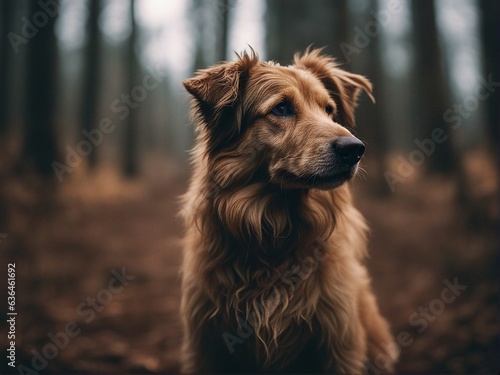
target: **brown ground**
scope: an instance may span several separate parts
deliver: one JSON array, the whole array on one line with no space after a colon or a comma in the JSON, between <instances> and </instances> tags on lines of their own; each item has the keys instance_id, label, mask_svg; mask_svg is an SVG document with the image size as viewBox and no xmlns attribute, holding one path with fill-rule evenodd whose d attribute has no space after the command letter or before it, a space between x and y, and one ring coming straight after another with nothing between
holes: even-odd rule
<instances>
[{"instance_id":1,"label":"brown ground","mask_svg":"<svg viewBox=\"0 0 500 375\"><path fill-rule=\"evenodd\" d=\"M17 303L16 364L32 368L33 351L50 351L48 334L63 332L68 321L75 321L81 331L46 364L49 372L151 372L172 373L178 371L180 329L178 311L181 222L174 216L178 208L176 198L186 189L185 177L177 174L165 180L147 178L135 183L121 181L111 172L105 171L89 179L75 178L73 182L61 188L57 199L38 199L33 192L39 193L35 185L29 188L13 180L3 185L8 217L6 238L1 239L2 289L5 293L6 263L15 262ZM498 217L498 211L494 206L488 219L482 214L468 221L463 218L462 210L453 204L453 187L447 181L433 180L413 183L384 199L377 199L362 191L358 191L358 205L372 226L370 269L382 311L391 323L395 335L406 334L413 342L402 350L397 371L419 373L490 373L499 371L497 228L490 217ZM467 287L453 302L441 305L434 299L439 299L446 279L453 283L454 278ZM136 277L120 292L113 295L106 291L113 269L120 271ZM114 296L91 320L88 306L78 312L78 307L89 297ZM430 308L435 312L417 324L410 324L409 318L421 308ZM0 331L0 347L5 354L6 332L3 324ZM2 372L13 372L4 362L2 353ZM416 331L426 325L422 332Z\"/></svg>"}]
</instances>

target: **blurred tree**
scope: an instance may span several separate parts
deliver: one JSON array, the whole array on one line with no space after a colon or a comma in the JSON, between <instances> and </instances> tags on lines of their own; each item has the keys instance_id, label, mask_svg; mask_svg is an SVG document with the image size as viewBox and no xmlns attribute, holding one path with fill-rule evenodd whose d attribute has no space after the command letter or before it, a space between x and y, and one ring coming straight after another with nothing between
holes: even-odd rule
<instances>
[{"instance_id":1,"label":"blurred tree","mask_svg":"<svg viewBox=\"0 0 500 375\"><path fill-rule=\"evenodd\" d=\"M193 71L196 71L205 67L206 67L207 61L204 51L204 46L206 39L204 31L206 27L206 24L204 14L204 0L191 0L191 20L195 34L194 41L195 39L195 47L194 58Z\"/></svg>"},{"instance_id":2,"label":"blurred tree","mask_svg":"<svg viewBox=\"0 0 500 375\"><path fill-rule=\"evenodd\" d=\"M499 82L500 78L500 30L499 26L500 22L500 2L497 0L482 0L478 2L480 8L481 32L483 51L483 67L485 79L491 74L493 81ZM499 101L500 95L496 89L487 100L488 129L493 145L497 151L500 145L500 108Z\"/></svg>"},{"instance_id":3,"label":"blurred tree","mask_svg":"<svg viewBox=\"0 0 500 375\"><path fill-rule=\"evenodd\" d=\"M471 192L464 163L466 151L462 150L458 153L454 133L448 122L443 119L444 112L449 106L451 102L451 97L447 83L445 79L444 68L438 43L439 37L437 29L434 1L412 1L413 36L415 43L415 55L413 71L413 117L416 121L416 138L420 145L415 144L427 157L429 173L438 173L451 176L456 180L457 191L456 195L457 203L465 212L470 211L471 197ZM437 128L440 132L441 136L435 138L445 140L441 142L432 141Z\"/></svg>"},{"instance_id":4,"label":"blurred tree","mask_svg":"<svg viewBox=\"0 0 500 375\"><path fill-rule=\"evenodd\" d=\"M272 59L287 65L291 60L295 52L303 51L312 44L316 47L327 47L325 51L341 61L345 60L339 44L348 41L348 32L349 18L347 0L318 0L314 1L302 0L296 0L292 2L285 0L267 1L266 27L267 31L267 55Z\"/></svg>"},{"instance_id":5,"label":"blurred tree","mask_svg":"<svg viewBox=\"0 0 500 375\"><path fill-rule=\"evenodd\" d=\"M190 19L195 35L195 46L193 71L204 68L217 62L229 59L227 54L229 30L231 11L234 5L234 0L219 0L215 1L209 0L190 0Z\"/></svg>"},{"instance_id":6,"label":"blurred tree","mask_svg":"<svg viewBox=\"0 0 500 375\"><path fill-rule=\"evenodd\" d=\"M380 35L370 39L369 43L366 47L366 52L360 55L364 63L364 68L367 78L372 82L374 91L373 92L377 102L374 106L366 95L361 96L362 108L356 115L359 120L357 121L359 125L356 131L367 144L367 156L372 158L375 163L375 170L370 170L369 175L373 177L373 191L380 195L387 195L390 191L389 187L383 174L388 170L386 163L386 157L388 150L388 138L386 108L384 108L386 94L384 91L384 84L387 78L383 73L381 54ZM366 24L375 20L372 14L367 12L363 24ZM379 6L379 0L375 0L370 3L373 10L378 12Z\"/></svg>"},{"instance_id":7,"label":"blurred tree","mask_svg":"<svg viewBox=\"0 0 500 375\"><path fill-rule=\"evenodd\" d=\"M99 91L100 81L100 67L101 45L101 39L99 31L99 18L102 5L100 0L89 0L89 9L87 21L87 44L85 50L83 92L81 110L81 124L82 130L89 133L97 126L98 116ZM97 152L95 147L88 156L88 162L90 167L95 167L97 160Z\"/></svg>"},{"instance_id":8,"label":"blurred tree","mask_svg":"<svg viewBox=\"0 0 500 375\"><path fill-rule=\"evenodd\" d=\"M58 158L58 154L55 129L55 111L57 70L57 42L54 32L54 28L58 14L59 3L55 2L51 3L55 10L49 14L44 11L37 2L30 2L30 8L29 15L33 15L38 12L46 15L46 24L38 29L38 33L31 38L26 46L28 51L27 94L26 108L24 110L26 117L26 130L22 164L33 168L41 175L45 177L55 177L51 164Z\"/></svg>"},{"instance_id":9,"label":"blurred tree","mask_svg":"<svg viewBox=\"0 0 500 375\"><path fill-rule=\"evenodd\" d=\"M132 107L125 119L125 131L123 172L128 177L133 177L137 175L138 171L138 162L137 117L137 108ZM139 65L135 49L137 44L138 35L138 28L135 16L135 0L130 0L130 15L131 33L128 40L127 54L128 90L126 91L133 94L133 87L138 83L139 69Z\"/></svg>"},{"instance_id":10,"label":"blurred tree","mask_svg":"<svg viewBox=\"0 0 500 375\"><path fill-rule=\"evenodd\" d=\"M8 33L13 30L13 24L14 0L4 0L0 2L0 34L2 37L0 40L0 136L4 135L7 129L9 118L9 99L10 97L8 88L9 66L9 57L11 54L12 49L7 37Z\"/></svg>"},{"instance_id":11,"label":"blurred tree","mask_svg":"<svg viewBox=\"0 0 500 375\"><path fill-rule=\"evenodd\" d=\"M9 99L11 94L9 91L9 81L8 79L10 71L10 57L12 49L7 37L8 33L12 30L12 21L14 18L15 4L14 0L6 0L0 2L0 35L2 36L0 39L0 146L3 150L5 146L3 140L8 128L9 122ZM7 227L8 222L6 209L7 205L7 198L3 186L0 186L0 217L0 233ZM4 180L8 168L5 167L5 160L0 157L0 180Z\"/></svg>"},{"instance_id":12,"label":"blurred tree","mask_svg":"<svg viewBox=\"0 0 500 375\"><path fill-rule=\"evenodd\" d=\"M414 104L413 115L415 130L414 137L421 142L431 137L434 130L440 127L449 138L445 141L434 145L432 152L429 144L428 155L428 162L429 171L447 174L454 174L458 159L454 157L453 138L448 125L443 120L443 112L451 104L448 86L444 75L440 49L438 43L439 37L437 29L434 1L411 1L411 8L413 27L414 52L412 93L413 93L412 103Z\"/></svg>"},{"instance_id":13,"label":"blurred tree","mask_svg":"<svg viewBox=\"0 0 500 375\"><path fill-rule=\"evenodd\" d=\"M218 17L219 21L218 34L218 52L217 61L223 61L227 60L228 36L228 27L229 23L230 11L229 0L218 0L219 6L216 11L219 12Z\"/></svg>"}]
</instances>

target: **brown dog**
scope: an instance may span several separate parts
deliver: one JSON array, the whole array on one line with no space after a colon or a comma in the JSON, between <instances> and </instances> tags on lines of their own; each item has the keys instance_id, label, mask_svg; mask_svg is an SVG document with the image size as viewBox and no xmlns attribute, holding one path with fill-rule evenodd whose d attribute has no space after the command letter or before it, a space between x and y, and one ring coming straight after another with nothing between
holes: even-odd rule
<instances>
[{"instance_id":1,"label":"brown dog","mask_svg":"<svg viewBox=\"0 0 500 375\"><path fill-rule=\"evenodd\" d=\"M347 182L354 177L365 146L346 129L354 125L354 110L359 92L364 89L373 100L370 82L363 77L338 69L333 59L321 54L319 49L295 56L294 65L285 67L271 62L261 62L255 54L245 53L234 62L226 62L202 71L183 83L193 98L193 111L197 129L197 139L193 154L194 171L182 212L187 227L182 275L182 293L181 314L184 326L183 371L188 373L229 372L325 372L343 374L362 374L367 365L373 370L390 371L396 358L388 325L379 313L363 261L366 251L366 224L360 213L353 207Z\"/></svg>"}]
</instances>

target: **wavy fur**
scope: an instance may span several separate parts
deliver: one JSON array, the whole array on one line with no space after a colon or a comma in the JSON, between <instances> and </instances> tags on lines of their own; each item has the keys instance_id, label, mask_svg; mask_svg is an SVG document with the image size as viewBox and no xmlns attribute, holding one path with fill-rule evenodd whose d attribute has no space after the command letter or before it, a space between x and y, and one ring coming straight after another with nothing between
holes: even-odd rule
<instances>
[{"instance_id":1,"label":"wavy fur","mask_svg":"<svg viewBox=\"0 0 500 375\"><path fill-rule=\"evenodd\" d=\"M366 224L359 212L354 208L347 182L335 186L318 182L325 172L339 167L326 150L331 141L351 134L339 121L354 125L353 113L359 91L364 89L371 97L371 84L363 77L342 71L336 67L334 61L316 49L295 57L295 66L285 67L260 61L254 53L244 53L234 62L226 62L202 71L183 83L193 97L193 113L197 131L197 142L192 154L193 174L188 192L183 197L182 215L186 226L182 272L182 291L181 314L184 326L183 371L187 373L230 372L331 372L345 374L362 374L366 361L385 354L392 366L395 356L390 350L391 338L387 324L378 311L363 260L366 255ZM294 118L277 117L269 114L279 101L293 102ZM336 110L332 122L316 104L332 106Z\"/></svg>"}]
</instances>

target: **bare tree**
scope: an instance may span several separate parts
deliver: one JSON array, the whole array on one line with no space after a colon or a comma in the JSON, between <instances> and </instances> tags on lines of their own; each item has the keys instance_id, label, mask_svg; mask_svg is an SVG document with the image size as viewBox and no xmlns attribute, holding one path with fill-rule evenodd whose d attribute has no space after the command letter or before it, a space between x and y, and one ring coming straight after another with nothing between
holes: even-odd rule
<instances>
[{"instance_id":1,"label":"bare tree","mask_svg":"<svg viewBox=\"0 0 500 375\"><path fill-rule=\"evenodd\" d=\"M190 18L195 34L195 54L193 66L193 71L206 67L207 60L204 51L205 36L204 33L206 25L204 14L204 0L191 0L191 12L190 10L191 18Z\"/></svg>"},{"instance_id":2,"label":"bare tree","mask_svg":"<svg viewBox=\"0 0 500 375\"><path fill-rule=\"evenodd\" d=\"M481 34L483 49L483 69L486 76L491 74L493 80L498 82L500 79L500 31L499 27L500 21L500 2L497 0L482 0L478 2L481 22ZM499 101L500 95L497 89L487 101L488 131L493 145L497 151L500 145L500 108Z\"/></svg>"},{"instance_id":3,"label":"bare tree","mask_svg":"<svg viewBox=\"0 0 500 375\"><path fill-rule=\"evenodd\" d=\"M129 177L133 177L137 175L138 171L138 156L137 123L137 109L132 108L125 120L124 160L123 169L124 174ZM127 50L128 91L131 92L138 79L139 66L135 49L137 44L138 30L135 17L135 0L130 0L130 13L131 33L128 42Z\"/></svg>"},{"instance_id":4,"label":"bare tree","mask_svg":"<svg viewBox=\"0 0 500 375\"><path fill-rule=\"evenodd\" d=\"M81 126L83 131L90 132L95 128L97 124L100 77L101 40L100 36L98 22L102 4L100 0L89 0L89 12L87 22L87 44L85 53L84 72L84 84L81 111ZM97 160L97 153L94 149L88 156L89 167L95 167Z\"/></svg>"},{"instance_id":5,"label":"bare tree","mask_svg":"<svg viewBox=\"0 0 500 375\"><path fill-rule=\"evenodd\" d=\"M13 24L14 0L5 0L0 2L0 32L2 37L0 41L0 136L4 134L8 125L9 112L8 114L9 107L8 104L9 98L8 87L9 57L11 54L11 47L6 36L12 29Z\"/></svg>"},{"instance_id":6,"label":"bare tree","mask_svg":"<svg viewBox=\"0 0 500 375\"><path fill-rule=\"evenodd\" d=\"M215 11L219 13L217 18L220 22L218 29L219 29L218 34L218 60L223 61L227 59L227 54L228 42L230 7L229 0L219 0L219 8Z\"/></svg>"},{"instance_id":7,"label":"bare tree","mask_svg":"<svg viewBox=\"0 0 500 375\"><path fill-rule=\"evenodd\" d=\"M431 136L432 132L440 127L450 139L435 146L428 160L429 171L447 174L452 174L456 172L457 160L454 156L453 141L449 127L443 120L443 113L450 103L450 97L449 90L442 67L441 53L438 42L439 38L436 21L434 1L411 1L413 27L414 53L413 80L412 91L414 95L412 101L414 105L413 112L413 118L415 122L415 137L420 141Z\"/></svg>"},{"instance_id":8,"label":"bare tree","mask_svg":"<svg viewBox=\"0 0 500 375\"><path fill-rule=\"evenodd\" d=\"M31 40L28 45L27 99L25 111L26 115L26 133L23 154L23 163L33 167L41 175L47 177L54 176L51 164L57 158L58 154L55 130L55 112L57 65L57 45L54 33L54 27L58 13L48 18L47 23L44 27L40 27L35 39ZM32 2L30 15L40 10L38 3ZM58 7L58 3L54 2L53 6Z\"/></svg>"},{"instance_id":9,"label":"bare tree","mask_svg":"<svg viewBox=\"0 0 500 375\"><path fill-rule=\"evenodd\" d=\"M268 56L282 63L289 63L295 52L302 51L310 45L317 47L327 47L326 52L342 60L343 54L339 44L347 40L348 32L348 18L347 0L319 0L315 1L301 0L296 0L292 2L285 0L274 0L267 3L267 12L266 17Z\"/></svg>"},{"instance_id":10,"label":"bare tree","mask_svg":"<svg viewBox=\"0 0 500 375\"><path fill-rule=\"evenodd\" d=\"M190 19L195 35L195 47L193 72L219 61L223 61L228 59L227 52L228 46L229 28L231 12L236 0L219 0L215 1L209 0L190 0Z\"/></svg>"},{"instance_id":11,"label":"bare tree","mask_svg":"<svg viewBox=\"0 0 500 375\"><path fill-rule=\"evenodd\" d=\"M373 85L374 95L377 101L374 106L371 102L370 104L368 96L362 96L360 100L362 101L361 110L357 113L358 125L356 132L360 134L367 143L367 156L373 160L375 169L369 171L369 175L373 177L374 184L373 191L380 195L385 195L389 193L390 189L383 175L388 169L386 162L386 157L388 150L388 131L386 111L383 99L386 95L385 85L386 77L384 77L381 56L380 35L371 39L364 52L361 56L363 60L366 74ZM374 10L379 10L379 0L374 0L371 4ZM369 15L364 22L374 21L373 15Z\"/></svg>"}]
</instances>

